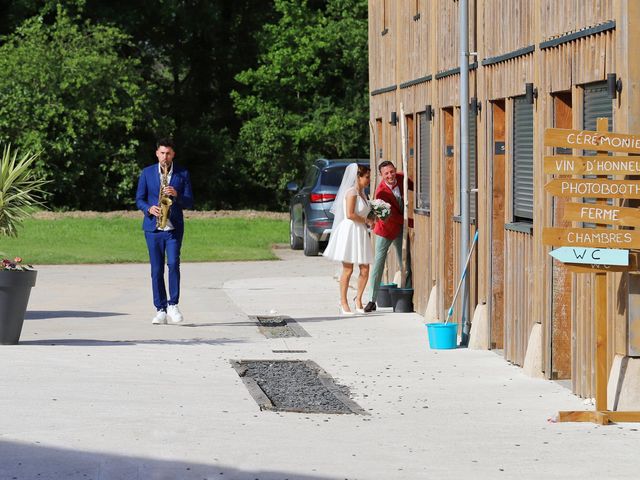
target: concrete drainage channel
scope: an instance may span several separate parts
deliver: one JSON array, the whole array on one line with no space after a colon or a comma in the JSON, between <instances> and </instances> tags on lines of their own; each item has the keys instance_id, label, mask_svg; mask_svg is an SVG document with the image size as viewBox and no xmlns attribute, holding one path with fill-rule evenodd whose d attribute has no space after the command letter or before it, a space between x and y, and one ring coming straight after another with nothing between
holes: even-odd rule
<instances>
[{"instance_id":1,"label":"concrete drainage channel","mask_svg":"<svg viewBox=\"0 0 640 480\"><path fill-rule=\"evenodd\" d=\"M247 387L252 396L262 410L283 411L306 413L345 414L368 414L362 408L349 398L349 391L347 387L336 384L333 378L313 361L291 360L242 360L230 362Z\"/></svg>"},{"instance_id":2,"label":"concrete drainage channel","mask_svg":"<svg viewBox=\"0 0 640 480\"><path fill-rule=\"evenodd\" d=\"M257 323L260 332L268 338L304 337L311 337L295 320L290 317L284 316L252 316L251 318Z\"/></svg>"}]
</instances>

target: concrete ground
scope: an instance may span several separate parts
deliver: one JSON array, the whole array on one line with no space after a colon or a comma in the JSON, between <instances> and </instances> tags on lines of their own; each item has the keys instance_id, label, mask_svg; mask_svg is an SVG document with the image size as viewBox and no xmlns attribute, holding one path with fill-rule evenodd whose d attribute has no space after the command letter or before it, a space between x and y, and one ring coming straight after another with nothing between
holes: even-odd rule
<instances>
[{"instance_id":1,"label":"concrete ground","mask_svg":"<svg viewBox=\"0 0 640 480\"><path fill-rule=\"evenodd\" d=\"M148 266L132 265L41 267L19 346L0 346L0 479L304 479L483 479L506 478L611 479L638 478L640 434L638 424L602 425L548 422L558 410L586 409L582 401L557 383L529 378L491 351L430 351L420 315L380 313L346 318L337 315L337 285L333 277L336 268L323 258L304 258L300 253L280 250L282 261L208 264L184 264L181 307L189 324L182 326L153 326ZM275 359L311 359L352 392L353 399L371 415L321 415L261 411L228 361L236 359ZM311 336L306 338L266 339L247 315L275 313L292 316ZM272 350L307 350L307 353L283 354Z\"/></svg>"}]
</instances>

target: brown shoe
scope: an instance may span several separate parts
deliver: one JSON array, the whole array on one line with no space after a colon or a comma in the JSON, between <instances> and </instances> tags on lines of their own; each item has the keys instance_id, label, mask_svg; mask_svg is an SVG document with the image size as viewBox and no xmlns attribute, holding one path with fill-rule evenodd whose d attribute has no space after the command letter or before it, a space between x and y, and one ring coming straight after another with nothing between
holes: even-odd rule
<instances>
[{"instance_id":1,"label":"brown shoe","mask_svg":"<svg viewBox=\"0 0 640 480\"><path fill-rule=\"evenodd\" d=\"M368 313L376 310L376 303L372 301L371 301L367 303L367 304L364 308L364 312Z\"/></svg>"}]
</instances>

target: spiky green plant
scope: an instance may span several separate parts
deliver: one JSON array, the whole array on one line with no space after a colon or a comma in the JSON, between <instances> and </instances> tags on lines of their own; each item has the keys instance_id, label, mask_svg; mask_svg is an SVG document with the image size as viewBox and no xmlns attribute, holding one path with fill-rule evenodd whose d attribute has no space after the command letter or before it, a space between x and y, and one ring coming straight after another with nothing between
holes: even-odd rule
<instances>
[{"instance_id":1,"label":"spiky green plant","mask_svg":"<svg viewBox=\"0 0 640 480\"><path fill-rule=\"evenodd\" d=\"M44 207L42 199L45 192L43 188L47 182L33 167L35 162L39 155L28 152L20 155L17 149L12 149L10 144L3 148L2 157L0 161L0 236L17 237L17 227L28 217L32 214L34 209L39 206Z\"/></svg>"}]
</instances>

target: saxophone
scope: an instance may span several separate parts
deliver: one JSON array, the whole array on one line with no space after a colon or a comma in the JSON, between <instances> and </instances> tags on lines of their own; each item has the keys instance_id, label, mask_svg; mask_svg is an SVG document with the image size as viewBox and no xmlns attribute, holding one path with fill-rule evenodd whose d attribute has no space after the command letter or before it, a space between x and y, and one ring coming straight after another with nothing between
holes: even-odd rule
<instances>
[{"instance_id":1,"label":"saxophone","mask_svg":"<svg viewBox=\"0 0 640 480\"><path fill-rule=\"evenodd\" d=\"M164 188L168 186L168 167L164 166L162 168L161 183L159 193L158 206L160 209L160 214L157 218L156 223L156 228L161 230L165 228L167 224L169 217L170 208L173 202L169 196L164 194Z\"/></svg>"}]
</instances>

